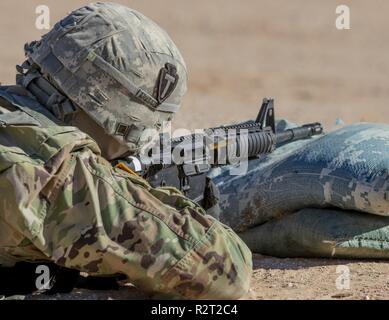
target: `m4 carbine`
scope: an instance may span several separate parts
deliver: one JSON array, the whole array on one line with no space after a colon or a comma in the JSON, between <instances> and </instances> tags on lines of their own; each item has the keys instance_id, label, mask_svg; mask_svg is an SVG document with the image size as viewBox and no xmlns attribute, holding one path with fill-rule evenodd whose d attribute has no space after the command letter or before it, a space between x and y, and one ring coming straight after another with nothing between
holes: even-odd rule
<instances>
[{"instance_id":1,"label":"m4 carbine","mask_svg":"<svg viewBox=\"0 0 389 320\"><path fill-rule=\"evenodd\" d=\"M280 132L276 132L274 112L274 100L265 98L262 104L256 119L233 125L223 126L207 129L199 133L172 138L161 133L159 142L146 155L131 157L118 161L117 165L126 167L143 177L154 187L174 187L180 190L188 197L201 205L206 209L211 206L207 198L209 186L207 175L212 168L228 165L235 166L244 161L272 152L278 145L310 137L322 133L323 129L321 123L312 123Z\"/></svg>"}]
</instances>

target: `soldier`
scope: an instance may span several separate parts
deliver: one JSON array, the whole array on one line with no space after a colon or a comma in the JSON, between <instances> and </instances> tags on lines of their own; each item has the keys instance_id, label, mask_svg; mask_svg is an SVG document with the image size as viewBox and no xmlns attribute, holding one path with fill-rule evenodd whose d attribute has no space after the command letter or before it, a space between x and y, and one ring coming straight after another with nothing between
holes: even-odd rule
<instances>
[{"instance_id":1,"label":"soldier","mask_svg":"<svg viewBox=\"0 0 389 320\"><path fill-rule=\"evenodd\" d=\"M189 298L209 298L214 299L239 298L248 291L252 268L251 252L231 229L205 214L203 209L172 188L151 188L149 184L123 167L114 169L109 161L136 152L153 138L144 141L141 136L149 129L161 130L164 121L170 121L179 108L186 89L187 74L185 64L177 48L167 34L153 22L139 13L121 5L110 3L96 3L78 9L56 24L54 28L39 41L25 45L27 60L18 68L17 86L0 86L0 205L0 266L13 266L17 261L39 262L51 261L58 265L86 272L92 275L108 275L123 274L133 283L146 292Z\"/></svg>"}]
</instances>

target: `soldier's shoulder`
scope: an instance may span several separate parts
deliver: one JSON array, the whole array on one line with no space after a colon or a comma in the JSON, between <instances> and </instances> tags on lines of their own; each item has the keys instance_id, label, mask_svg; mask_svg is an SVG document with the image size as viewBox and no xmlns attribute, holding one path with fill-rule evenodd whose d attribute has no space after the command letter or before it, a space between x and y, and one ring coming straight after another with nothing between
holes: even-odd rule
<instances>
[{"instance_id":1,"label":"soldier's shoulder","mask_svg":"<svg viewBox=\"0 0 389 320\"><path fill-rule=\"evenodd\" d=\"M11 148L17 148L19 153L23 153L27 156L33 156L47 162L54 154L67 147L70 153L77 145L89 145L95 152L100 153L97 145L87 134L75 127L66 126L58 123L54 117L35 99L25 92L22 87L16 86L0 86L0 153L9 153ZM10 138L12 141L12 147L10 144Z\"/></svg>"},{"instance_id":2,"label":"soldier's shoulder","mask_svg":"<svg viewBox=\"0 0 389 320\"><path fill-rule=\"evenodd\" d=\"M22 102L26 104L39 104L35 98L23 87L19 85L0 85L0 106L7 107L9 108L11 103L12 104L17 103L17 101Z\"/></svg>"},{"instance_id":3,"label":"soldier's shoulder","mask_svg":"<svg viewBox=\"0 0 389 320\"><path fill-rule=\"evenodd\" d=\"M50 125L59 124L58 120L56 119L50 111L41 104L39 102L32 94L23 87L19 85L12 85L8 86L0 86L0 106L3 108L0 113L6 112L6 110L11 111L22 111L34 117L36 113L37 114L36 118L43 119L43 125ZM45 117L39 116L41 115Z\"/></svg>"}]
</instances>

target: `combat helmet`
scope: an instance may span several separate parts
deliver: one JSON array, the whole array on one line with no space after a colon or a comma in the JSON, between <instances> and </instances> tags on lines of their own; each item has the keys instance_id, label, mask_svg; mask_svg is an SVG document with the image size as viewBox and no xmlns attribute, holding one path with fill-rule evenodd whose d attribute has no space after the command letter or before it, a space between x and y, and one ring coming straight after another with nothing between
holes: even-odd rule
<instances>
[{"instance_id":1,"label":"combat helmet","mask_svg":"<svg viewBox=\"0 0 389 320\"><path fill-rule=\"evenodd\" d=\"M171 121L175 112L179 109L182 98L186 91L187 73L185 63L176 46L165 31L148 18L136 11L116 3L93 3L74 11L56 24L52 30L43 36L40 41L35 41L25 45L26 60L18 69L17 83L22 85L34 94L57 118L66 123L72 123L80 112L91 118L98 129L103 129L106 136L111 137L123 147L119 153L135 153L146 143L152 139L149 135L143 136L147 129L154 129L159 133L164 122ZM114 150L108 157L114 158L120 155ZM89 133L92 128L79 128Z\"/></svg>"}]
</instances>

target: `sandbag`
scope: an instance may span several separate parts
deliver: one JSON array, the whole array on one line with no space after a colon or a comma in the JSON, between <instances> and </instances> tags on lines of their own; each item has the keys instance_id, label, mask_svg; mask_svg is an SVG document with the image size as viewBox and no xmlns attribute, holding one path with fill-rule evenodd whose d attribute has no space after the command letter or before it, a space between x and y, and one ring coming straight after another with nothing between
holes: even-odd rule
<instances>
[{"instance_id":1,"label":"sandbag","mask_svg":"<svg viewBox=\"0 0 389 320\"><path fill-rule=\"evenodd\" d=\"M337 210L307 208L282 218L273 220L239 234L253 252L281 257L315 257L338 258L356 258L389 259L389 217L384 217L356 212Z\"/></svg>"},{"instance_id":2,"label":"sandbag","mask_svg":"<svg viewBox=\"0 0 389 320\"><path fill-rule=\"evenodd\" d=\"M323 208L334 208L364 212L364 213L385 216L389 216L389 125L384 124L358 123L343 128L317 138L289 143L278 148L271 154L249 161L247 174L237 176L231 175L230 167L226 166L212 170L209 176L211 183L213 195L218 201L208 212L239 232L308 207ZM289 124L285 121L278 123L278 131L287 128Z\"/></svg>"}]
</instances>

